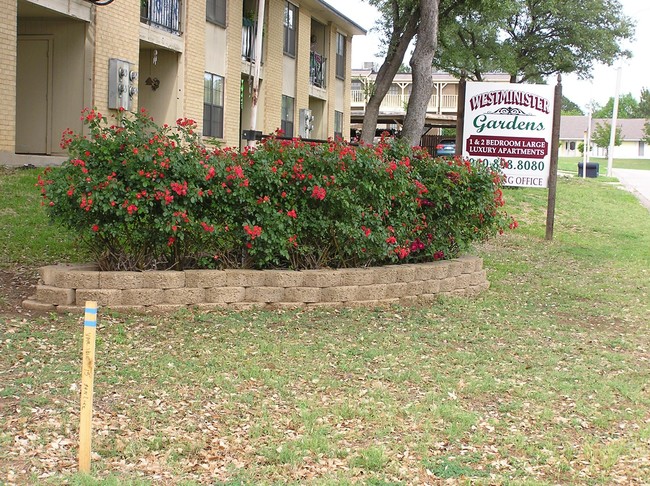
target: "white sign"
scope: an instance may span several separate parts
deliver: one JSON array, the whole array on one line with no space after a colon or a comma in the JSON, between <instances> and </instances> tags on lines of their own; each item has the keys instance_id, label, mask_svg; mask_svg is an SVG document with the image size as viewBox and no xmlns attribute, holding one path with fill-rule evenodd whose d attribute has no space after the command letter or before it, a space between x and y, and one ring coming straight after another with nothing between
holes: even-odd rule
<instances>
[{"instance_id":1,"label":"white sign","mask_svg":"<svg viewBox=\"0 0 650 486\"><path fill-rule=\"evenodd\" d=\"M468 82L466 86L464 133L462 153L463 157L495 169L500 167L506 178L505 185L528 187L547 187L550 164L553 117L554 86L484 82Z\"/></svg>"}]
</instances>

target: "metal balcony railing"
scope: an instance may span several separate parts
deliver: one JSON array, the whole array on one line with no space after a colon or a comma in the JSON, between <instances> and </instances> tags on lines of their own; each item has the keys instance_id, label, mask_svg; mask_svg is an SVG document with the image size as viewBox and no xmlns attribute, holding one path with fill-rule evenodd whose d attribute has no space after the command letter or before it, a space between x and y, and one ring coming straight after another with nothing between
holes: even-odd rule
<instances>
[{"instance_id":1,"label":"metal balcony railing","mask_svg":"<svg viewBox=\"0 0 650 486\"><path fill-rule=\"evenodd\" d=\"M181 30L180 13L181 9L180 0L141 0L141 22L160 28L175 34L180 34Z\"/></svg>"},{"instance_id":2,"label":"metal balcony railing","mask_svg":"<svg viewBox=\"0 0 650 486\"><path fill-rule=\"evenodd\" d=\"M310 54L310 81L311 85L321 88L325 88L326 70L325 71L326 58L318 53L312 51Z\"/></svg>"}]
</instances>

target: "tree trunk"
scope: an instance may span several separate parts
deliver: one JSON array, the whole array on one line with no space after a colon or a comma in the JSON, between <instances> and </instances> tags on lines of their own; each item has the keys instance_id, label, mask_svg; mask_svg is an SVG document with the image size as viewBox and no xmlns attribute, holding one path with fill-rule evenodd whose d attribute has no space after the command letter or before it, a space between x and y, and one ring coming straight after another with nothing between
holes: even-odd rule
<instances>
[{"instance_id":1,"label":"tree trunk","mask_svg":"<svg viewBox=\"0 0 650 486\"><path fill-rule=\"evenodd\" d=\"M412 145L419 145L423 134L427 107L433 91L432 64L437 45L439 5L439 0L420 0L420 18L415 49L410 62L413 83L401 136Z\"/></svg>"},{"instance_id":2,"label":"tree trunk","mask_svg":"<svg viewBox=\"0 0 650 486\"><path fill-rule=\"evenodd\" d=\"M402 32L397 31L393 31L392 37L386 57L375 78L375 88L366 105L362 130L361 141L365 143L372 143L374 138L381 104L391 85L394 78L400 67L405 55L407 49L416 32L419 18L419 8L410 13L410 17Z\"/></svg>"}]
</instances>

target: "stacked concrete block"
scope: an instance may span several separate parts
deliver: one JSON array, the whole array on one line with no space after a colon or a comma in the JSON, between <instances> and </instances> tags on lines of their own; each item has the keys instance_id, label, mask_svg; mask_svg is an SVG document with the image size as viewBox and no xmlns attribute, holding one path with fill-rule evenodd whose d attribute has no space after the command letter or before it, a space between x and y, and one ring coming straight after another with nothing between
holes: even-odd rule
<instances>
[{"instance_id":1,"label":"stacked concrete block","mask_svg":"<svg viewBox=\"0 0 650 486\"><path fill-rule=\"evenodd\" d=\"M223 309L239 310L262 309L283 309L323 307L384 307L397 304L403 305L430 304L441 296L474 296L490 287L480 258L464 257L456 260L426 263L349 269L292 271L286 270L204 270L125 272L103 272L91 265L55 265L41 268L41 279L34 296L23 303L25 307L36 310L67 312L79 312L87 301L97 301L100 305L120 311L166 313L189 307L205 311Z\"/></svg>"}]
</instances>

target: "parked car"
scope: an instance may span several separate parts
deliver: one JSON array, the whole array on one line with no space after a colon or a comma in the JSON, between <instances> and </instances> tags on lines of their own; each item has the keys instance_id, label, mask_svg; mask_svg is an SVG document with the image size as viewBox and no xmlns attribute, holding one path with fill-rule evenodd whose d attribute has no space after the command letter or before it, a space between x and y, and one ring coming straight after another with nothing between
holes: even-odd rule
<instances>
[{"instance_id":1,"label":"parked car","mask_svg":"<svg viewBox=\"0 0 650 486\"><path fill-rule=\"evenodd\" d=\"M435 156L454 156L456 153L456 143L455 139L443 139L436 145L435 152Z\"/></svg>"}]
</instances>

